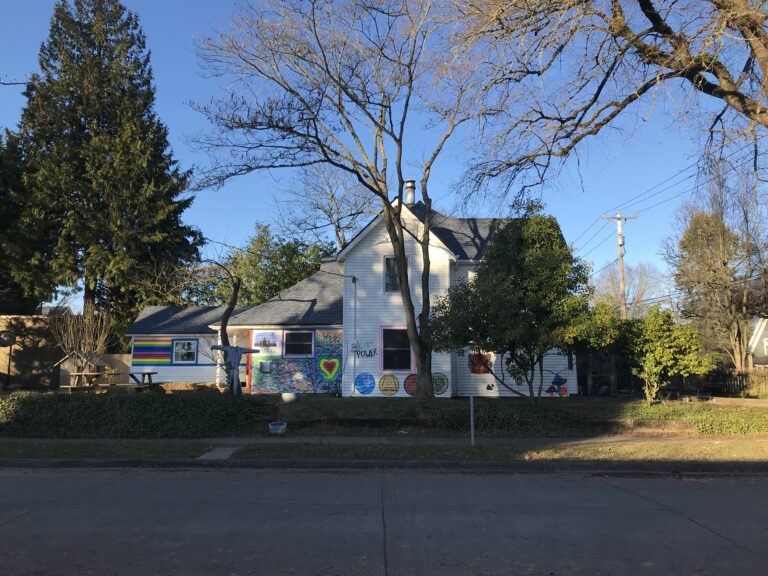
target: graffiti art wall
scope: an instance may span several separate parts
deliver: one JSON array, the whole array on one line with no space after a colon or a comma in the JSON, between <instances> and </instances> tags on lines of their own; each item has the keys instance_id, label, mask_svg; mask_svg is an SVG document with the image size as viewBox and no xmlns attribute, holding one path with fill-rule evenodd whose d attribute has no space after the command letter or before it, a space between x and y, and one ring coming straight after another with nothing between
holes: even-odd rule
<instances>
[{"instance_id":1,"label":"graffiti art wall","mask_svg":"<svg viewBox=\"0 0 768 576\"><path fill-rule=\"evenodd\" d=\"M350 352L343 380L342 392L344 396L355 397L411 397L416 395L417 385L417 378L414 365L407 371L385 370L382 365L383 344L379 334L365 326L360 332L368 332L364 337L348 342ZM436 397L448 397L452 396L451 376L452 372L450 354L434 353L432 357L432 381Z\"/></svg>"},{"instance_id":2,"label":"graffiti art wall","mask_svg":"<svg viewBox=\"0 0 768 576\"><path fill-rule=\"evenodd\" d=\"M287 330L254 330L251 334L252 347L260 350L260 353L251 355L250 386L251 393L276 393L287 392L310 393L327 393L341 381L343 369L343 332L339 329L314 329L311 355L300 357L286 356L285 342Z\"/></svg>"}]
</instances>

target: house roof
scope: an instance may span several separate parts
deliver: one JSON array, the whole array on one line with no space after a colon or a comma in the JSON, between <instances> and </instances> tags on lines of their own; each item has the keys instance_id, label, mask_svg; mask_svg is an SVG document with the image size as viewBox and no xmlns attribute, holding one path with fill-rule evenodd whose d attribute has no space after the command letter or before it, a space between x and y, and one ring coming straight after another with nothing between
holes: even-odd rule
<instances>
[{"instance_id":1,"label":"house roof","mask_svg":"<svg viewBox=\"0 0 768 576\"><path fill-rule=\"evenodd\" d=\"M511 220L510 218L456 218L431 210L431 234L460 261L474 261L482 258L496 227ZM373 225L381 216L381 212L353 238L339 255L342 260L346 252L350 251L356 243L373 229ZM423 224L426 213L426 207L422 201L404 206Z\"/></svg>"},{"instance_id":2,"label":"house roof","mask_svg":"<svg viewBox=\"0 0 768 576\"><path fill-rule=\"evenodd\" d=\"M270 300L260 305L246 309L230 319L228 326L314 325L341 325L343 321L343 305L344 277L339 271L339 264L334 260L322 262L320 270L304 280L289 288Z\"/></svg>"},{"instance_id":3,"label":"house roof","mask_svg":"<svg viewBox=\"0 0 768 576\"><path fill-rule=\"evenodd\" d=\"M458 260L480 260L490 242L491 237L496 227L512 219L509 218L457 218L444 215L432 209L431 214L431 232L437 236L456 256ZM420 201L415 204L408 206L414 215L423 223L426 213L426 206Z\"/></svg>"},{"instance_id":4,"label":"house roof","mask_svg":"<svg viewBox=\"0 0 768 576\"><path fill-rule=\"evenodd\" d=\"M208 326L220 322L225 306L194 306L188 307L166 306L146 306L136 320L128 329L126 335L165 334L206 334L215 332ZM244 307L235 308L233 315L243 311Z\"/></svg>"}]
</instances>

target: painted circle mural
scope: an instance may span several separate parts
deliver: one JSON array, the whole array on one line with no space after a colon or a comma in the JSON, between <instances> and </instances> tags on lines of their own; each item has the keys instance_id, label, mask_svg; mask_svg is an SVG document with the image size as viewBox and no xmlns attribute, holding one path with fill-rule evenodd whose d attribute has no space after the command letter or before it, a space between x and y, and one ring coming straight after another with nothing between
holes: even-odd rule
<instances>
[{"instance_id":1,"label":"painted circle mural","mask_svg":"<svg viewBox=\"0 0 768 576\"><path fill-rule=\"evenodd\" d=\"M403 387L407 394L411 396L415 396L417 392L418 379L416 374L410 374L405 378Z\"/></svg>"},{"instance_id":2,"label":"painted circle mural","mask_svg":"<svg viewBox=\"0 0 768 576\"><path fill-rule=\"evenodd\" d=\"M447 376L441 373L434 373L432 376L432 382L435 395L439 395L444 393L447 391L449 382Z\"/></svg>"},{"instance_id":3,"label":"painted circle mural","mask_svg":"<svg viewBox=\"0 0 768 576\"><path fill-rule=\"evenodd\" d=\"M387 396L394 396L398 392L400 387L398 378L394 375L388 374L381 377L379 381L379 389L381 393Z\"/></svg>"},{"instance_id":4,"label":"painted circle mural","mask_svg":"<svg viewBox=\"0 0 768 576\"><path fill-rule=\"evenodd\" d=\"M368 395L374 390L375 384L375 380L373 376L369 373L359 373L355 379L355 387L359 393L364 395Z\"/></svg>"}]
</instances>

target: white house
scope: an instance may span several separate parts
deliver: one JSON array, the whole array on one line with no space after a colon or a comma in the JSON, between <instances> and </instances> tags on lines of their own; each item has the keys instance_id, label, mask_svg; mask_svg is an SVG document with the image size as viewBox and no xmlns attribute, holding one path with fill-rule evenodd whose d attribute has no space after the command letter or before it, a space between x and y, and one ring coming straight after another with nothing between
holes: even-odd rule
<instances>
[{"instance_id":1,"label":"white house","mask_svg":"<svg viewBox=\"0 0 768 576\"><path fill-rule=\"evenodd\" d=\"M325 259L319 271L262 305L240 309L230 319L228 332L233 343L261 351L250 355L241 369L241 379L252 393L303 392L317 393L340 391L343 396L388 397L415 395L416 387L415 363L405 328L405 317L391 244L381 216L375 217L335 258ZM159 372L159 381L214 381L216 367L207 352L219 326L220 311L197 306L183 311L152 307L145 310L128 333L133 336L133 370L145 365ZM444 295L453 284L470 279L486 250L499 219L454 218L432 211L430 246L430 289L432 297ZM432 354L433 384L437 397L466 396L511 396L516 395L487 372L487 361L493 362L495 373L502 374L501 361L490 354L482 358L467 352ZM549 354L544 361L545 382L544 393L548 396L561 396L578 393L575 361L563 354ZM406 250L412 298L418 314L421 304L421 275L423 264L420 244L412 237L406 234ZM421 236L425 204L412 202L413 184L408 182L410 202L403 207L403 219L411 235ZM506 379L509 386L524 394L528 391L526 384Z\"/></svg>"},{"instance_id":2,"label":"white house","mask_svg":"<svg viewBox=\"0 0 768 576\"><path fill-rule=\"evenodd\" d=\"M405 330L405 318L392 246L381 216L371 221L338 256L344 271L343 327L344 337L345 367L342 378L343 396L406 396L415 394L416 381L414 360ZM482 258L498 219L452 218L433 211L431 216L430 257L430 289L432 297L446 294L450 286L469 279ZM498 383L471 354L434 353L432 357L433 384L437 396L514 396L513 392ZM421 247L411 235L421 236L425 211L425 204L411 202L402 207L404 222L411 234L406 235L406 251L412 296L417 312L421 305L420 279L423 267ZM576 368L572 358L559 354L550 354L544 359L545 395L577 394ZM506 378L513 389L527 394L527 387L521 382L512 382ZM497 373L502 373L499 359L489 355Z\"/></svg>"}]
</instances>

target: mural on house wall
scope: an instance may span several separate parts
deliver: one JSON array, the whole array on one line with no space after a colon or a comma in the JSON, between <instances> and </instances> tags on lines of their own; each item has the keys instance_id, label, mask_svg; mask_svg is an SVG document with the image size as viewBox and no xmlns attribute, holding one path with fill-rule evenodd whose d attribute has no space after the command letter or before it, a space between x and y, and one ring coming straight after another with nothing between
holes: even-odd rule
<instances>
[{"instance_id":1,"label":"mural on house wall","mask_svg":"<svg viewBox=\"0 0 768 576\"><path fill-rule=\"evenodd\" d=\"M314 330L314 356L303 358L285 358L283 352L283 330L253 331L251 338L253 347L262 350L260 354L252 356L250 388L252 393L276 393L287 392L310 393L327 393L341 378L343 370L343 334L341 330L325 329Z\"/></svg>"},{"instance_id":2,"label":"mural on house wall","mask_svg":"<svg viewBox=\"0 0 768 576\"><path fill-rule=\"evenodd\" d=\"M252 338L252 347L256 348L260 350L259 356L263 359L266 357L280 357L282 352L281 349L281 344L282 338L279 332L273 330L271 331L253 331Z\"/></svg>"},{"instance_id":3,"label":"mural on house wall","mask_svg":"<svg viewBox=\"0 0 768 576\"><path fill-rule=\"evenodd\" d=\"M354 381L355 389L361 394L365 395L369 395L373 392L375 385L375 378L369 373L361 373L356 376Z\"/></svg>"},{"instance_id":4,"label":"mural on house wall","mask_svg":"<svg viewBox=\"0 0 768 576\"><path fill-rule=\"evenodd\" d=\"M172 338L144 338L136 337L134 340L132 354L132 365L140 366L143 365L171 365L172 351Z\"/></svg>"},{"instance_id":5,"label":"mural on house wall","mask_svg":"<svg viewBox=\"0 0 768 576\"><path fill-rule=\"evenodd\" d=\"M365 341L357 341L352 344L352 349L356 358L376 358L378 355L378 351L377 344L371 340Z\"/></svg>"},{"instance_id":6,"label":"mural on house wall","mask_svg":"<svg viewBox=\"0 0 768 576\"><path fill-rule=\"evenodd\" d=\"M403 387L406 392L409 396L415 396L417 392L418 378L416 374L410 374L405 378Z\"/></svg>"},{"instance_id":7,"label":"mural on house wall","mask_svg":"<svg viewBox=\"0 0 768 576\"><path fill-rule=\"evenodd\" d=\"M551 397L557 396L562 397L568 397L569 395L567 384L567 379L559 374L555 374L550 386L545 392Z\"/></svg>"},{"instance_id":8,"label":"mural on house wall","mask_svg":"<svg viewBox=\"0 0 768 576\"><path fill-rule=\"evenodd\" d=\"M432 378L433 389L435 396L443 394L448 390L449 383L449 379L445 374L439 373L433 373Z\"/></svg>"},{"instance_id":9,"label":"mural on house wall","mask_svg":"<svg viewBox=\"0 0 768 576\"><path fill-rule=\"evenodd\" d=\"M491 355L484 353L473 353L469 355L469 360L470 372L474 374L485 374L490 373L491 359Z\"/></svg>"},{"instance_id":10,"label":"mural on house wall","mask_svg":"<svg viewBox=\"0 0 768 576\"><path fill-rule=\"evenodd\" d=\"M379 381L379 389L382 394L386 396L392 396L396 395L400 388L399 380L395 375L391 374L382 375Z\"/></svg>"}]
</instances>

